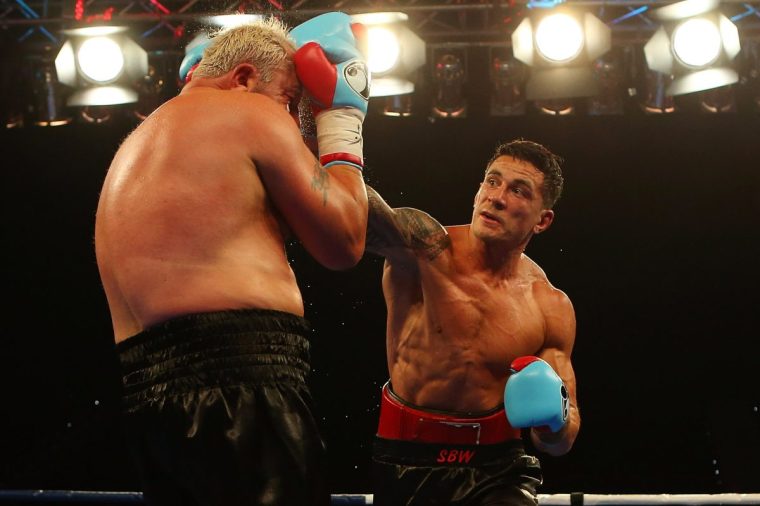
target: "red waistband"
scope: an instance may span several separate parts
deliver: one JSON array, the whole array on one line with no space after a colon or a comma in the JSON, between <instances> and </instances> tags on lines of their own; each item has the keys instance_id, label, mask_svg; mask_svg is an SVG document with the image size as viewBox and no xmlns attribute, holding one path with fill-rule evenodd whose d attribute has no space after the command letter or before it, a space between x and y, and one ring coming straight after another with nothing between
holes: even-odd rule
<instances>
[{"instance_id":1,"label":"red waistband","mask_svg":"<svg viewBox=\"0 0 760 506\"><path fill-rule=\"evenodd\" d=\"M520 430L510 426L503 409L483 417L462 417L441 413L429 412L403 404L399 399L392 394L387 382L382 391L379 426L377 434L380 438L431 443L468 444L494 444L520 438Z\"/></svg>"}]
</instances>

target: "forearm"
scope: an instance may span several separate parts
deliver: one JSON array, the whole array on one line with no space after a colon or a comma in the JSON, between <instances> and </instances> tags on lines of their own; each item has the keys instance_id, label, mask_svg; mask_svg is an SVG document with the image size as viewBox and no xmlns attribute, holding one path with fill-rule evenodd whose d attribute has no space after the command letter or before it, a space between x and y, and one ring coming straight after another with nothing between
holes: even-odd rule
<instances>
[{"instance_id":1,"label":"forearm","mask_svg":"<svg viewBox=\"0 0 760 506\"><path fill-rule=\"evenodd\" d=\"M325 241L331 250L330 254L333 264L330 268L341 270L354 266L362 257L365 247L368 207L367 194L361 173L356 168L349 166L335 165L326 170L329 176L330 197L329 202L325 201L325 214L323 222L327 228L324 233L327 238L333 237Z\"/></svg>"}]
</instances>

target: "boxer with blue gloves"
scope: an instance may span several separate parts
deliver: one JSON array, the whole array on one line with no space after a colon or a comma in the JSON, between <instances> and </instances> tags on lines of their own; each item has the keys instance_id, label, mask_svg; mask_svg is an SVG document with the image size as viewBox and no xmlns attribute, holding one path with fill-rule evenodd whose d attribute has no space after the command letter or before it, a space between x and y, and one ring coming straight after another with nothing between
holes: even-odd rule
<instances>
[{"instance_id":1,"label":"boxer with blue gloves","mask_svg":"<svg viewBox=\"0 0 760 506\"><path fill-rule=\"evenodd\" d=\"M366 114L369 96L370 74L360 48L363 26L352 22L350 16L339 12L330 12L311 19L295 27L290 34L297 48L294 58L296 72L310 101L316 122L317 140L320 163L326 167L338 164L363 168L363 149L362 124Z\"/></svg>"},{"instance_id":2,"label":"boxer with blue gloves","mask_svg":"<svg viewBox=\"0 0 760 506\"><path fill-rule=\"evenodd\" d=\"M559 157L535 142L517 140L499 145L489 162L474 201L471 222L464 225L444 226L425 212L407 207L391 209L374 189L368 187L369 210L367 251L385 257L382 287L388 309L386 343L390 379L382 389L379 421L373 451L373 489L375 505L537 505L537 490L543 480L539 461L526 450L525 443L532 442L535 451L560 456L571 449L581 426L571 356L575 340L575 314L569 297L550 283L545 272L524 253L532 237L549 229L563 184Z\"/></svg>"}]
</instances>

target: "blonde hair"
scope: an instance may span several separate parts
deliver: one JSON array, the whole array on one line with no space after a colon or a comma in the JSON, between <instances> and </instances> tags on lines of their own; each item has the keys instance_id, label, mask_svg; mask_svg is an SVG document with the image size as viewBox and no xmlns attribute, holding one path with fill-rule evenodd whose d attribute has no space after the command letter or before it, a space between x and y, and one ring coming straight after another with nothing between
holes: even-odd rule
<instances>
[{"instance_id":1,"label":"blonde hair","mask_svg":"<svg viewBox=\"0 0 760 506\"><path fill-rule=\"evenodd\" d=\"M222 30L213 35L210 44L204 51L202 60L193 75L197 77L215 78L223 75L242 63L249 63L255 66L260 73L260 79L264 82L269 82L272 78L275 70L292 63L291 57L295 48L288 36L288 28L280 19L273 17L268 17L263 19L231 28Z\"/></svg>"}]
</instances>

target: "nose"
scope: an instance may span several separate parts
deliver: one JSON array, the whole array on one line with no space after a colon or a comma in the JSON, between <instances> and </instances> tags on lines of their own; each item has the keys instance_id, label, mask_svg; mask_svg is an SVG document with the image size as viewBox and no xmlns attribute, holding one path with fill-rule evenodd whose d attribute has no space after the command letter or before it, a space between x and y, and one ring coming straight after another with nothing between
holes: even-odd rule
<instances>
[{"instance_id":1,"label":"nose","mask_svg":"<svg viewBox=\"0 0 760 506\"><path fill-rule=\"evenodd\" d=\"M497 188L491 190L487 196L487 199L496 209L501 210L505 208L506 204L505 193L503 188Z\"/></svg>"}]
</instances>

